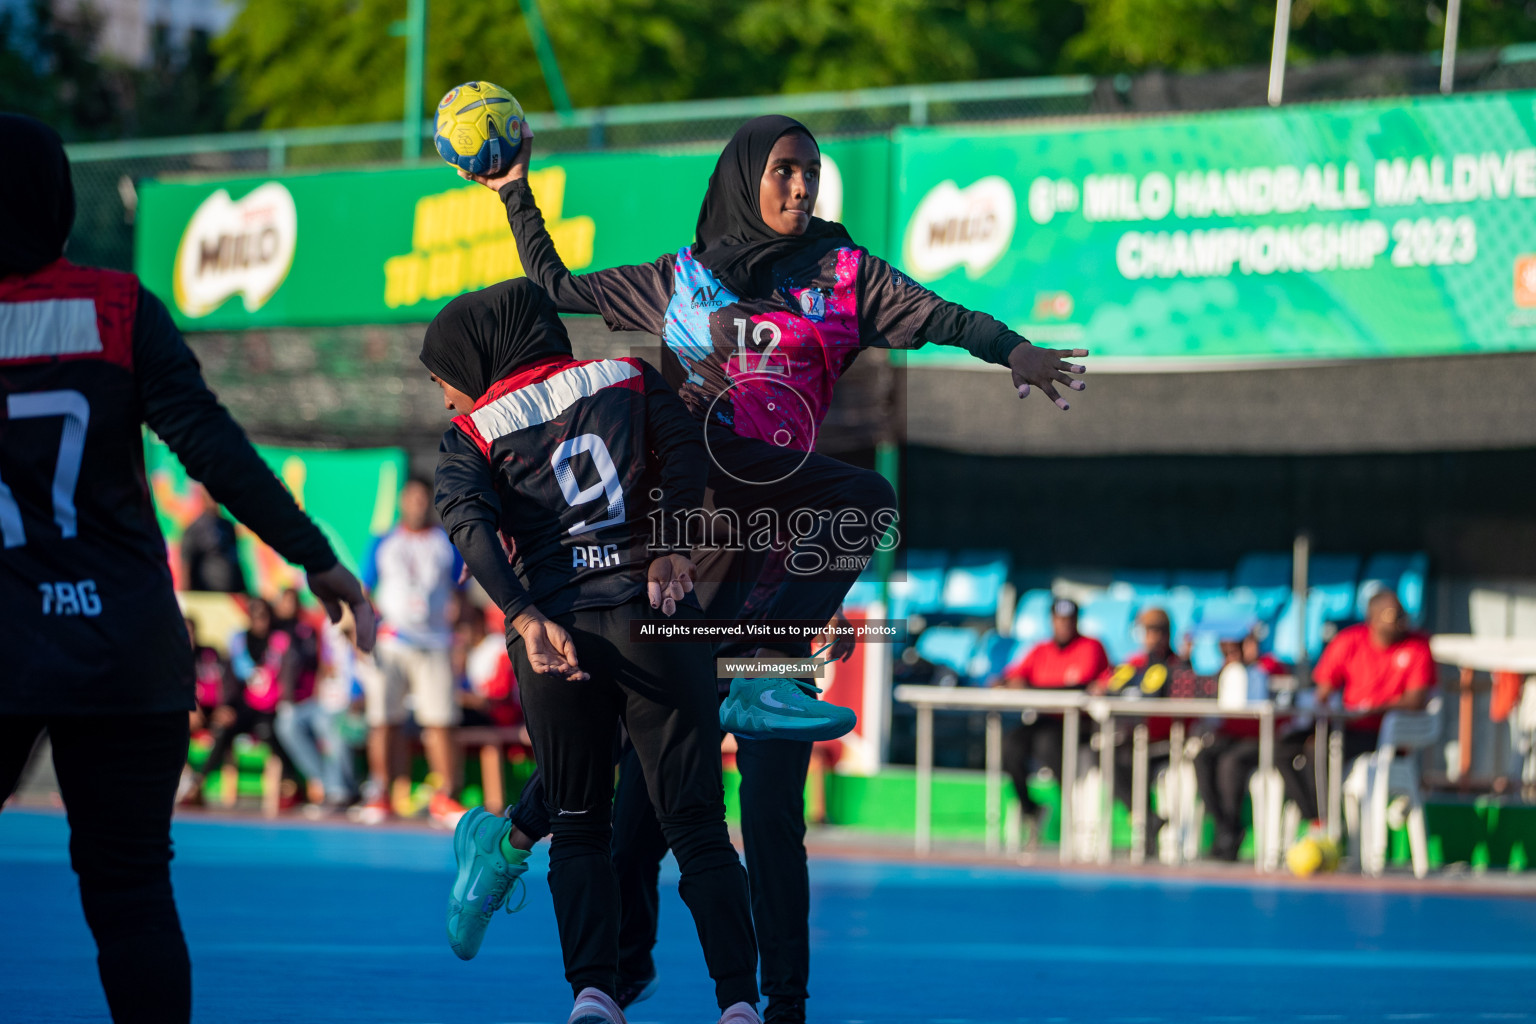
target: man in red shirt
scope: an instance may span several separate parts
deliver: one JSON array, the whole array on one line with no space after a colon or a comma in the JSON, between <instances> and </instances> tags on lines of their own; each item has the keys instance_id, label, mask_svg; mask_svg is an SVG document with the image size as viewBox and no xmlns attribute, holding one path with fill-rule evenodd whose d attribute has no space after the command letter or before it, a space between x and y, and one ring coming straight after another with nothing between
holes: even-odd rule
<instances>
[{"instance_id":1,"label":"man in red shirt","mask_svg":"<svg viewBox=\"0 0 1536 1024\"><path fill-rule=\"evenodd\" d=\"M1383 713L1394 710L1423 710L1435 681L1435 669L1427 636L1410 630L1409 619L1394 590L1378 590L1368 604L1366 622L1342 629L1327 646L1313 671L1318 704L1324 706L1335 690L1342 690L1343 706L1347 712L1372 712L1347 722L1344 737L1345 762L1376 749ZM1317 820L1319 803L1315 787L1315 773L1302 756L1278 765L1286 779L1287 790L1308 820Z\"/></svg>"},{"instance_id":2,"label":"man in red shirt","mask_svg":"<svg viewBox=\"0 0 1536 1024\"><path fill-rule=\"evenodd\" d=\"M1012 688L1079 689L1109 676L1111 665L1102 643L1078 633L1078 606L1068 599L1059 599L1052 606L1052 638L1033 647L1023 660L1007 669L998 684ZM1043 808L1028 794L1027 781L1033 767L1048 769L1060 777L1063 753L1063 727L1060 715L1039 715L1011 731L1004 741L1003 765L1013 780L1023 813L1033 821L1029 845L1037 845L1044 823Z\"/></svg>"}]
</instances>

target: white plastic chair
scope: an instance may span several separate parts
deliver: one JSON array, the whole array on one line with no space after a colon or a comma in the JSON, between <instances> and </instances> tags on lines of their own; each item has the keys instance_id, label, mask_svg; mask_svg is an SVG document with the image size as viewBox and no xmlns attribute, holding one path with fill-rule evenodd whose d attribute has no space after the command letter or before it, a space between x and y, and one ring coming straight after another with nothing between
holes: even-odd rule
<instances>
[{"instance_id":1,"label":"white plastic chair","mask_svg":"<svg viewBox=\"0 0 1536 1024\"><path fill-rule=\"evenodd\" d=\"M1428 875L1428 846L1420 782L1420 752L1438 742L1443 728L1441 698L1435 696L1421 712L1393 711L1384 715L1376 752L1357 757L1349 768L1343 787L1345 817L1352 848L1359 850L1362 872L1375 877L1384 873L1387 858L1388 808L1392 796L1405 796L1410 804L1406 822L1413 870L1418 879ZM1406 751L1408 756L1398 757L1398 750Z\"/></svg>"},{"instance_id":2,"label":"white plastic chair","mask_svg":"<svg viewBox=\"0 0 1536 1024\"><path fill-rule=\"evenodd\" d=\"M1272 770L1265 779L1256 771L1250 783L1250 793L1256 807L1264 807L1265 825L1261 832L1262 848L1256 846L1255 855L1260 858L1265 869L1271 871L1278 868L1287 847L1295 839L1300 828L1301 812L1297 804L1287 798L1283 778L1278 770ZM1260 785L1265 787L1261 800Z\"/></svg>"}]
</instances>

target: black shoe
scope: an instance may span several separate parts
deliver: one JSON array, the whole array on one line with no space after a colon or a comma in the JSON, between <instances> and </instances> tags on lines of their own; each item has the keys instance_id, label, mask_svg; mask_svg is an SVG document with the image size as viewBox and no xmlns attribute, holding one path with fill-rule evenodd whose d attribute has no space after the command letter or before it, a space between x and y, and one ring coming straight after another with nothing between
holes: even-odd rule
<instances>
[{"instance_id":1,"label":"black shoe","mask_svg":"<svg viewBox=\"0 0 1536 1024\"><path fill-rule=\"evenodd\" d=\"M805 1005L803 1001L797 1000L774 1000L769 1002L764 1015L764 1024L805 1024Z\"/></svg>"},{"instance_id":2,"label":"black shoe","mask_svg":"<svg viewBox=\"0 0 1536 1024\"><path fill-rule=\"evenodd\" d=\"M615 1001L621 1009L626 1009L633 1004L644 1001L653 995L657 986L657 975L653 973L649 978L636 981L621 981L615 996Z\"/></svg>"},{"instance_id":3,"label":"black shoe","mask_svg":"<svg viewBox=\"0 0 1536 1024\"><path fill-rule=\"evenodd\" d=\"M1213 842L1211 853L1213 859L1226 862L1235 862L1238 858L1242 836L1218 832Z\"/></svg>"}]
</instances>

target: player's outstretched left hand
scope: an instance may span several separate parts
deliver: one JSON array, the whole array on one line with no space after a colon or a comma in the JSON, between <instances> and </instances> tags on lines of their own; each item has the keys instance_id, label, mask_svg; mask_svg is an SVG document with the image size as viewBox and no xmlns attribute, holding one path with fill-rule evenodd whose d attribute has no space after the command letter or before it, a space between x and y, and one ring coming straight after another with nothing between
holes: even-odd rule
<instances>
[{"instance_id":1,"label":"player's outstretched left hand","mask_svg":"<svg viewBox=\"0 0 1536 1024\"><path fill-rule=\"evenodd\" d=\"M1012 380L1020 398L1027 397L1032 386L1037 387L1063 411L1069 409L1069 403L1061 397L1055 386L1060 384L1074 391L1083 391L1086 384L1067 375L1085 373L1087 368L1081 364L1069 363L1068 359L1085 357L1090 353L1085 349L1061 350L1037 347L1026 341L1015 346L1009 357L1009 365L1012 371Z\"/></svg>"},{"instance_id":2,"label":"player's outstretched left hand","mask_svg":"<svg viewBox=\"0 0 1536 1024\"><path fill-rule=\"evenodd\" d=\"M677 554L658 557L650 563L647 573L649 599L652 607L661 609L665 615L670 616L675 613L677 602L693 590L696 567L688 557Z\"/></svg>"},{"instance_id":3,"label":"player's outstretched left hand","mask_svg":"<svg viewBox=\"0 0 1536 1024\"><path fill-rule=\"evenodd\" d=\"M307 585L325 609L331 623L341 622L343 604L351 609L356 625L356 646L365 654L373 649L376 636L375 614L358 581L340 562L324 572L308 574Z\"/></svg>"}]
</instances>

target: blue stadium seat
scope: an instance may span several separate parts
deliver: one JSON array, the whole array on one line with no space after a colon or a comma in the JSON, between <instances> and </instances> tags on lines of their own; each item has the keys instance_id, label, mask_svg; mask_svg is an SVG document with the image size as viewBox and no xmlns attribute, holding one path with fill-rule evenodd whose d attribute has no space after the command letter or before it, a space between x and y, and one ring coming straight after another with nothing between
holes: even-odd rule
<instances>
[{"instance_id":1,"label":"blue stadium seat","mask_svg":"<svg viewBox=\"0 0 1536 1024\"><path fill-rule=\"evenodd\" d=\"M1164 598L1150 599L1142 603L1138 609L1149 607L1161 607L1169 614L1174 647L1178 647L1194 622L1201 599L1201 594L1192 588L1184 586L1175 586ZM1220 595L1226 595L1224 589Z\"/></svg>"},{"instance_id":2,"label":"blue stadium seat","mask_svg":"<svg viewBox=\"0 0 1536 1024\"><path fill-rule=\"evenodd\" d=\"M1213 675L1221 670L1225 660L1220 648L1220 640L1244 637L1250 634L1259 621L1251 605L1240 599L1214 598L1201 605L1198 618L1192 629L1191 665L1198 674Z\"/></svg>"},{"instance_id":3,"label":"blue stadium seat","mask_svg":"<svg viewBox=\"0 0 1536 1024\"><path fill-rule=\"evenodd\" d=\"M931 626L923 631L916 640L916 651L923 659L935 665L952 669L962 676L968 675L972 656L977 647L978 636L974 631L963 627Z\"/></svg>"},{"instance_id":4,"label":"blue stadium seat","mask_svg":"<svg viewBox=\"0 0 1536 1024\"><path fill-rule=\"evenodd\" d=\"M1356 617L1362 619L1366 616L1367 604L1374 593L1383 588L1395 589L1407 613L1417 621L1423 609L1424 592L1428 568L1428 556L1423 553L1382 553L1371 557L1362 574L1357 594Z\"/></svg>"},{"instance_id":5,"label":"blue stadium seat","mask_svg":"<svg viewBox=\"0 0 1536 1024\"><path fill-rule=\"evenodd\" d=\"M1001 635L994 630L989 630L978 641L972 654L968 675L975 683L984 683L1002 674L1004 670L1016 661L1021 660L1026 651L1021 643L1015 639Z\"/></svg>"},{"instance_id":6,"label":"blue stadium seat","mask_svg":"<svg viewBox=\"0 0 1536 1024\"><path fill-rule=\"evenodd\" d=\"M1309 560L1308 573L1309 600L1318 600L1322 605L1322 613L1331 622L1353 617L1357 594L1357 583L1361 559L1355 555L1316 555Z\"/></svg>"},{"instance_id":7,"label":"blue stadium seat","mask_svg":"<svg viewBox=\"0 0 1536 1024\"><path fill-rule=\"evenodd\" d=\"M1014 638L1027 647L1031 647L1051 636L1050 618L1053 595L1049 590L1037 589L1025 592L1019 600L1012 631Z\"/></svg>"},{"instance_id":8,"label":"blue stadium seat","mask_svg":"<svg viewBox=\"0 0 1536 1024\"><path fill-rule=\"evenodd\" d=\"M1270 620L1279 612L1291 595L1292 569L1292 556L1284 552L1254 552L1243 556L1239 561L1233 576L1233 593L1244 592L1253 600L1255 612L1262 620Z\"/></svg>"},{"instance_id":9,"label":"blue stadium seat","mask_svg":"<svg viewBox=\"0 0 1536 1024\"><path fill-rule=\"evenodd\" d=\"M1194 635L1190 656L1190 666L1197 674L1207 676L1218 675L1224 664L1224 659L1216 633L1197 630Z\"/></svg>"},{"instance_id":10,"label":"blue stadium seat","mask_svg":"<svg viewBox=\"0 0 1536 1024\"><path fill-rule=\"evenodd\" d=\"M1280 586L1290 587L1292 580L1292 556L1285 552L1253 552L1240 557L1233 576L1233 587L1256 589Z\"/></svg>"},{"instance_id":11,"label":"blue stadium seat","mask_svg":"<svg viewBox=\"0 0 1536 1024\"><path fill-rule=\"evenodd\" d=\"M1170 593L1186 589L1201 598L1226 594L1232 586L1231 574L1224 571L1186 571L1174 571L1170 580Z\"/></svg>"},{"instance_id":12,"label":"blue stadium seat","mask_svg":"<svg viewBox=\"0 0 1536 1024\"><path fill-rule=\"evenodd\" d=\"M1170 574L1161 570L1134 570L1122 569L1113 571L1112 580L1108 588L1108 595L1115 598L1136 599L1161 596L1166 593Z\"/></svg>"},{"instance_id":13,"label":"blue stadium seat","mask_svg":"<svg viewBox=\"0 0 1536 1024\"><path fill-rule=\"evenodd\" d=\"M855 608L862 608L867 607L879 599L879 583L874 580L867 580L861 577L851 587L843 602L846 607Z\"/></svg>"},{"instance_id":14,"label":"blue stadium seat","mask_svg":"<svg viewBox=\"0 0 1536 1024\"><path fill-rule=\"evenodd\" d=\"M942 552L928 551L911 551L906 554L904 569L899 569L890 585L891 603L891 618L900 619L916 614L930 614L938 608L941 602L946 555Z\"/></svg>"},{"instance_id":15,"label":"blue stadium seat","mask_svg":"<svg viewBox=\"0 0 1536 1024\"><path fill-rule=\"evenodd\" d=\"M1348 622L1354 618L1358 594L1357 580L1361 560L1358 555L1313 555L1308 566L1308 595L1306 609L1306 646L1309 658L1315 660L1323 650L1325 626L1330 623Z\"/></svg>"},{"instance_id":16,"label":"blue stadium seat","mask_svg":"<svg viewBox=\"0 0 1536 1024\"><path fill-rule=\"evenodd\" d=\"M999 590L1007 578L1010 564L1009 554L1001 551L962 551L957 554L944 577L939 610L949 614L972 616L989 616L996 614Z\"/></svg>"},{"instance_id":17,"label":"blue stadium seat","mask_svg":"<svg viewBox=\"0 0 1536 1024\"><path fill-rule=\"evenodd\" d=\"M1258 605L1251 591L1239 588L1226 595L1211 597L1199 603L1196 620L1197 624L1227 623L1238 618L1261 618L1258 611Z\"/></svg>"},{"instance_id":18,"label":"blue stadium seat","mask_svg":"<svg viewBox=\"0 0 1536 1024\"><path fill-rule=\"evenodd\" d=\"M1266 640L1261 646L1282 661L1294 665L1300 659L1303 641L1302 619L1295 600L1291 598L1285 604L1278 617L1271 626Z\"/></svg>"},{"instance_id":19,"label":"blue stadium seat","mask_svg":"<svg viewBox=\"0 0 1536 1024\"><path fill-rule=\"evenodd\" d=\"M1135 652L1138 646L1132 634L1133 603L1126 599L1103 596L1089 602L1080 610L1079 627L1083 634L1101 640L1112 661L1118 664Z\"/></svg>"}]
</instances>

